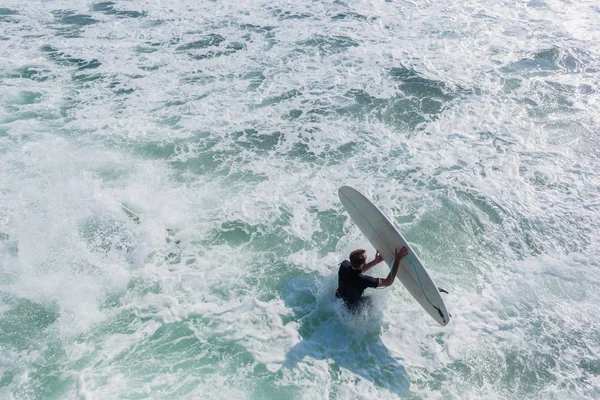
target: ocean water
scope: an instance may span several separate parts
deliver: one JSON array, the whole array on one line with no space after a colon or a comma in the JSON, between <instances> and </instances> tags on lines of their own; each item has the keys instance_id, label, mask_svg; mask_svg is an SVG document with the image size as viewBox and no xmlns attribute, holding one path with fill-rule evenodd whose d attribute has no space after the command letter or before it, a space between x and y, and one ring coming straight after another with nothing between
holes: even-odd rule
<instances>
[{"instance_id":1,"label":"ocean water","mask_svg":"<svg viewBox=\"0 0 600 400\"><path fill-rule=\"evenodd\" d=\"M4 0L0 6L0 399L590 399L600 397L600 9L597 0L497 2L486 0L441 1L151 1ZM337 197L337 187L350 184L370 197L406 236L438 285L451 292L443 297L453 318L447 327L439 327L398 283L385 290L370 291L374 304L368 312L349 316L335 297L337 264L358 246L375 252L348 218ZM373 275L386 276L387 268L380 264Z\"/></svg>"}]
</instances>

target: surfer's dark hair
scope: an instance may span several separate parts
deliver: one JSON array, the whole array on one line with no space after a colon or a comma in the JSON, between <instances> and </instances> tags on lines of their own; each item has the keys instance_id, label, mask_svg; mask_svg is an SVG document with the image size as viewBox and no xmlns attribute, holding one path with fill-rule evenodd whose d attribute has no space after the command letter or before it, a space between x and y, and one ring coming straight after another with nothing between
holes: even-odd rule
<instances>
[{"instance_id":1,"label":"surfer's dark hair","mask_svg":"<svg viewBox=\"0 0 600 400\"><path fill-rule=\"evenodd\" d=\"M361 265L361 264L366 262L366 251L363 249L358 249L350 253L350 262L353 268L358 269Z\"/></svg>"}]
</instances>

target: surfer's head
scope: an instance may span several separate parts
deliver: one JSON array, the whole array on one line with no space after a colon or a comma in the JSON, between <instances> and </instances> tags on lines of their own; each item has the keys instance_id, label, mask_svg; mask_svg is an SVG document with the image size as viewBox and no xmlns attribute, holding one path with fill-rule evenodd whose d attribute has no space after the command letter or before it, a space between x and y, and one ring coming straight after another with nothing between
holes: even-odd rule
<instances>
[{"instance_id":1,"label":"surfer's head","mask_svg":"<svg viewBox=\"0 0 600 400\"><path fill-rule=\"evenodd\" d=\"M358 269L362 269L366 262L367 257L366 255L366 251L363 249L357 249L350 254L350 261L352 268L358 270Z\"/></svg>"}]
</instances>

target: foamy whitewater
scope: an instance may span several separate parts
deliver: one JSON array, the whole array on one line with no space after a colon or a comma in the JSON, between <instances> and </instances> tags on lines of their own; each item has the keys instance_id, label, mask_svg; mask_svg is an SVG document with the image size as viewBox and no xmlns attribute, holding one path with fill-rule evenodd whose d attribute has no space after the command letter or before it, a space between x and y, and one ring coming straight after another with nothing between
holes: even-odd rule
<instances>
[{"instance_id":1,"label":"foamy whitewater","mask_svg":"<svg viewBox=\"0 0 600 400\"><path fill-rule=\"evenodd\" d=\"M589 399L600 397L600 4L596 0L499 2L487 0L393 1L136 1L3 0L0 10L0 399ZM441 328L397 282L389 289L368 291L374 302L369 312L348 315L335 294L338 264L357 246L376 254L342 208L336 189L343 185L355 186L384 211L409 241L438 285L451 292L443 297L453 320ZM381 263L372 274L382 278L389 270Z\"/></svg>"}]
</instances>

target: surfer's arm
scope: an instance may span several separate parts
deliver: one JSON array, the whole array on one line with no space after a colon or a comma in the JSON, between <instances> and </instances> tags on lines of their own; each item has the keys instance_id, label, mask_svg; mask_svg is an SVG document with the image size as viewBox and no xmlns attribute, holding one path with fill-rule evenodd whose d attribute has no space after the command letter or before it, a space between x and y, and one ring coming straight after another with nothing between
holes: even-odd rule
<instances>
[{"instance_id":1,"label":"surfer's arm","mask_svg":"<svg viewBox=\"0 0 600 400\"><path fill-rule=\"evenodd\" d=\"M408 254L408 249L405 247L403 247L399 250L395 249L395 257L392 269L389 274L385 279L379 279L379 283L378 288L385 287L392 285L394 281L398 271L400 264L401 259Z\"/></svg>"},{"instance_id":2,"label":"surfer's arm","mask_svg":"<svg viewBox=\"0 0 600 400\"><path fill-rule=\"evenodd\" d=\"M383 261L383 259L378 251L377 251L375 259L370 262L366 264L362 271L362 273L366 272L367 271L379 263Z\"/></svg>"}]
</instances>

